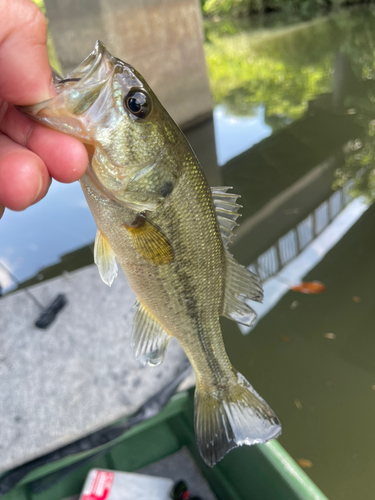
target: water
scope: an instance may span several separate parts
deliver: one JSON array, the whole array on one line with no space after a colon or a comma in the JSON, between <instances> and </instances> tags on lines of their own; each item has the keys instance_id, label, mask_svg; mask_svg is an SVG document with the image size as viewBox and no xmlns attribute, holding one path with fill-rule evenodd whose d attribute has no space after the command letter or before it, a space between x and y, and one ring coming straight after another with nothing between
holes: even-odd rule
<instances>
[{"instance_id":1,"label":"water","mask_svg":"<svg viewBox=\"0 0 375 500\"><path fill-rule=\"evenodd\" d=\"M374 121L375 17L372 11L349 11L283 29L251 31L233 26L232 35L218 36L221 26L216 26L206 49L216 110L214 114L218 161L224 185L232 185L242 195L243 215L232 250L240 261L256 270L265 281L265 302L257 307L259 318L254 328L237 327L227 320L222 321L227 349L232 362L254 385L279 416L283 424L281 443L296 460L307 459L313 466L305 471L331 500L375 497L375 445L375 349L373 293L375 273L374 204ZM327 288L321 295L304 295L290 290L288 284L315 280L323 282Z\"/></svg>"},{"instance_id":2,"label":"water","mask_svg":"<svg viewBox=\"0 0 375 500\"><path fill-rule=\"evenodd\" d=\"M6 211L0 226L0 283L6 291L12 290L16 285L1 266L2 263L21 282L36 276L36 281L43 278L43 269L59 262L61 256L91 243L95 237L96 227L86 203L81 189L78 183L67 185L53 182L49 195L36 205L21 213Z\"/></svg>"},{"instance_id":3,"label":"water","mask_svg":"<svg viewBox=\"0 0 375 500\"><path fill-rule=\"evenodd\" d=\"M305 470L331 500L344 500L375 497L375 355L373 288L375 273L375 207L373 203L375 183L374 159L375 107L375 13L369 10L342 11L332 16L284 26L276 21L271 29L226 21L205 25L207 40L205 48L215 109L212 120L188 131L188 137L202 161L211 185L231 185L241 196L242 216L232 250L238 261L257 271L264 281L266 295L264 304L256 307L260 317L254 328L239 327L224 318L222 322L225 341L232 362L251 382L277 413L283 424L282 444L295 459L308 459L313 466ZM20 281L42 279L92 262L91 245L95 235L95 227L78 185L53 184L49 197L24 213L6 212L0 224L0 259ZM290 290L290 285L315 279L323 282L327 289L321 295L304 295ZM8 275L0 269L0 282L8 292L14 285Z\"/></svg>"}]
</instances>

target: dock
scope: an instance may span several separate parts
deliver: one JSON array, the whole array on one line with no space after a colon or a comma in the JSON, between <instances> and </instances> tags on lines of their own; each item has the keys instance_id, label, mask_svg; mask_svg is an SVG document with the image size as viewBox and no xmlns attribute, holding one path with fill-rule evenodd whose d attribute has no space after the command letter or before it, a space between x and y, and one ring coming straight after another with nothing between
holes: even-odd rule
<instances>
[{"instance_id":1,"label":"dock","mask_svg":"<svg viewBox=\"0 0 375 500\"><path fill-rule=\"evenodd\" d=\"M92 265L33 286L31 291L41 303L47 305L60 293L66 294L68 303L47 330L37 329L34 324L40 313L37 306L22 289L0 299L0 473L11 469L87 435L135 411L155 393L175 378L181 366L186 363L185 354L176 341L171 342L163 364L158 367L144 366L134 358L130 344L131 324L136 310L134 306L135 296L121 270L111 288L102 283L95 265Z\"/></svg>"}]
</instances>

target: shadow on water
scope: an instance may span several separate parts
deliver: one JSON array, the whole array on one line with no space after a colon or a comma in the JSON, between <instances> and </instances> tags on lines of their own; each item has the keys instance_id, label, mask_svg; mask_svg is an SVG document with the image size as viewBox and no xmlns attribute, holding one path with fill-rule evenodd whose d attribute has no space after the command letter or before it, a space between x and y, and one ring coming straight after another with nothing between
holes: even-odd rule
<instances>
[{"instance_id":1,"label":"shadow on water","mask_svg":"<svg viewBox=\"0 0 375 500\"><path fill-rule=\"evenodd\" d=\"M335 500L374 497L375 493L374 473L375 351L373 288L375 277L375 207L371 205L375 194L374 146L375 124L375 12L370 10L355 10L284 27L251 29L243 23L207 24L205 49L214 104L213 118L185 131L201 162L211 185L231 185L234 192L241 194L242 216L232 251L240 262L256 270L265 282L265 304L257 308L260 318L254 329L241 329L226 320L222 322L226 344L233 364L244 373L278 414L284 425L280 441L295 459L309 459L313 465L307 472L328 497ZM23 215L6 214L1 228L0 259L29 285L41 278L48 278L93 262L91 246L95 228L78 186L56 186L51 196ZM321 280L328 290L317 296L297 294L285 286L285 279L292 282ZM48 248L44 248L46 227L50 228ZM11 289L11 284L3 277L3 285Z\"/></svg>"}]
</instances>

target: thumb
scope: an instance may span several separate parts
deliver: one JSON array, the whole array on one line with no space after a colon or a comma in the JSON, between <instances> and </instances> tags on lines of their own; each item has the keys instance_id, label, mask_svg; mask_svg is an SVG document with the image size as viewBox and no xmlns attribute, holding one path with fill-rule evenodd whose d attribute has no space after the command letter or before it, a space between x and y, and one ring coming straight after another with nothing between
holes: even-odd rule
<instances>
[{"instance_id":1,"label":"thumb","mask_svg":"<svg viewBox=\"0 0 375 500\"><path fill-rule=\"evenodd\" d=\"M38 7L30 0L0 0L0 66L2 70L0 74L0 97L9 102L20 105L31 104L45 100L54 95L51 80L52 76L47 51L47 26L45 17Z\"/></svg>"}]
</instances>

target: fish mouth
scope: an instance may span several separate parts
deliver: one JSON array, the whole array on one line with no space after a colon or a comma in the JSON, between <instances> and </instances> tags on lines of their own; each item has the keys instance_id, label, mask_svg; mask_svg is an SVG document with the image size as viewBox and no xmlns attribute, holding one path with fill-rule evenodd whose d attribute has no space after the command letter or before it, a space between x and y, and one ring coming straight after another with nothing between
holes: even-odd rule
<instances>
[{"instance_id":1,"label":"fish mouth","mask_svg":"<svg viewBox=\"0 0 375 500\"><path fill-rule=\"evenodd\" d=\"M64 77L53 69L52 74L56 96L50 99L30 106L18 106L17 109L39 122L53 129L67 133L80 139L86 140L87 122L91 122L92 118L86 112L98 98L103 88L108 88L108 94L118 60L109 53L101 41L97 41L94 49L84 60L80 65Z\"/></svg>"},{"instance_id":2,"label":"fish mouth","mask_svg":"<svg viewBox=\"0 0 375 500\"><path fill-rule=\"evenodd\" d=\"M107 51L104 44L100 40L96 41L94 50L86 57L82 63L78 66L64 78L54 70L53 73L53 82L56 92L58 95L65 90L77 86L81 88L85 85L92 85L93 81L97 83L108 78L108 73L112 73L115 62L115 58Z\"/></svg>"}]
</instances>

